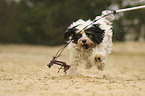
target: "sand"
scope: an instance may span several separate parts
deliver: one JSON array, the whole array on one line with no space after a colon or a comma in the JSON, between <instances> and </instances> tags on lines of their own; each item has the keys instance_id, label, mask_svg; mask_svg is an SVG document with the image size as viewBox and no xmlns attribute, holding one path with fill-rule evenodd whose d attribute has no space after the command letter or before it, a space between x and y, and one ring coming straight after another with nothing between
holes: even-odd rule
<instances>
[{"instance_id":1,"label":"sand","mask_svg":"<svg viewBox=\"0 0 145 96\"><path fill-rule=\"evenodd\" d=\"M89 70L84 68L83 64L79 66L78 74L75 76L68 76L64 74L63 70L57 73L59 66L54 65L50 69L46 66L49 62L53 55L54 56L58 49L62 47L62 46L51 47L47 46L22 45L6 44L0 44L0 96L145 96L145 42L124 42L126 43L120 42L122 43L114 43L112 51L112 54L108 57L105 68L103 72L97 70L96 66L95 66ZM69 56L67 48L59 59L68 63L69 63L68 58Z\"/></svg>"}]
</instances>

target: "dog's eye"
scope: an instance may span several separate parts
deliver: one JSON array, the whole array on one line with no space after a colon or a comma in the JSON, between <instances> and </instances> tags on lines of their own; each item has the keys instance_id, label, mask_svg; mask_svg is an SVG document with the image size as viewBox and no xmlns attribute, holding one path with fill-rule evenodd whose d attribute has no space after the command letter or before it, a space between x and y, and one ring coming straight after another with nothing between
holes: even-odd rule
<instances>
[{"instance_id":1,"label":"dog's eye","mask_svg":"<svg viewBox=\"0 0 145 96\"><path fill-rule=\"evenodd\" d=\"M92 38L93 37L91 33L86 33L86 35L90 38Z\"/></svg>"},{"instance_id":2,"label":"dog's eye","mask_svg":"<svg viewBox=\"0 0 145 96\"><path fill-rule=\"evenodd\" d=\"M87 37L88 36L92 35L90 33L86 33Z\"/></svg>"},{"instance_id":3,"label":"dog's eye","mask_svg":"<svg viewBox=\"0 0 145 96\"><path fill-rule=\"evenodd\" d=\"M82 35L81 34L77 34L77 38L81 38Z\"/></svg>"}]
</instances>

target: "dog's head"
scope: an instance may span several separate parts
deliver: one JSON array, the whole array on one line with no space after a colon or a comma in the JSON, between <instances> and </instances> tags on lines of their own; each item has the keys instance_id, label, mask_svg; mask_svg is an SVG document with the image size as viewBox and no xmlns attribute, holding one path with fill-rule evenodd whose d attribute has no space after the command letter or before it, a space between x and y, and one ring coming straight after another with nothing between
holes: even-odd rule
<instances>
[{"instance_id":1,"label":"dog's head","mask_svg":"<svg viewBox=\"0 0 145 96\"><path fill-rule=\"evenodd\" d=\"M89 22L88 24L87 20L86 23L84 20L83 23L80 23L79 21L79 24L74 24L67 29L64 35L65 40L67 41L72 40L72 42L76 44L80 47L86 50L90 50L91 49L97 45L99 45L102 41L104 37L104 30L102 30L99 26L99 24L94 24L90 26L89 25L86 29L85 27L89 24L91 23ZM85 25L84 23L85 22ZM76 26L73 26L74 25Z\"/></svg>"}]
</instances>

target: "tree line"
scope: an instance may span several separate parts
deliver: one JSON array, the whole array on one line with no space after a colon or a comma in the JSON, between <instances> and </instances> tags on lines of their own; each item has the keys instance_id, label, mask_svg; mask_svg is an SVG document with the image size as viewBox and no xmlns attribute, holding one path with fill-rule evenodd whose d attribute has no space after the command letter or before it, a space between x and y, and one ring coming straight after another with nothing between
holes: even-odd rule
<instances>
[{"instance_id":1,"label":"tree line","mask_svg":"<svg viewBox=\"0 0 145 96\"><path fill-rule=\"evenodd\" d=\"M63 35L68 26L73 22L81 18L82 19L86 20L90 19L93 20L97 15L101 15L101 11L108 9L115 9L115 6L126 8L127 7L131 7L132 5L127 4L129 5L124 6L122 5L125 0L69 0L17 0L0 0L0 43L17 43L34 44L53 45L57 45L64 44L65 40L63 39ZM145 23L144 25L145 20L144 15L145 17L145 10L143 9L141 10L140 10L129 12L124 13L117 16L115 16L119 18L114 21L113 26L114 33L113 40L115 41L136 40L144 40L145 34ZM139 3L136 5L140 5L143 3Z\"/></svg>"}]
</instances>

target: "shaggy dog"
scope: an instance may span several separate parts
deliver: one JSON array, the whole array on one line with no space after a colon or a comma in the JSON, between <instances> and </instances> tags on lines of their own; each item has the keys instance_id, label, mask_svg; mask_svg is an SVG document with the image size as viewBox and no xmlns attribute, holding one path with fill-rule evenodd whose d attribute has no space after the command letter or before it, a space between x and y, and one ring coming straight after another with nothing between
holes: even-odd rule
<instances>
[{"instance_id":1,"label":"shaggy dog","mask_svg":"<svg viewBox=\"0 0 145 96\"><path fill-rule=\"evenodd\" d=\"M70 75L75 75L76 73L77 68L78 64L80 64L82 60L85 61L86 68L88 69L95 65L97 66L98 70L103 70L105 65L105 60L107 56L111 53L112 41L112 26L111 26L114 19L114 15L110 13L112 13L112 11L106 10L107 11L103 11L101 16L97 16L94 20L95 20L95 22L90 20L85 21L81 19L77 20L79 21L74 22L69 26L64 35L65 40L68 42L71 40L73 41L69 44L70 56L70 61L71 67L68 73ZM107 15L108 14L110 15Z\"/></svg>"}]
</instances>

